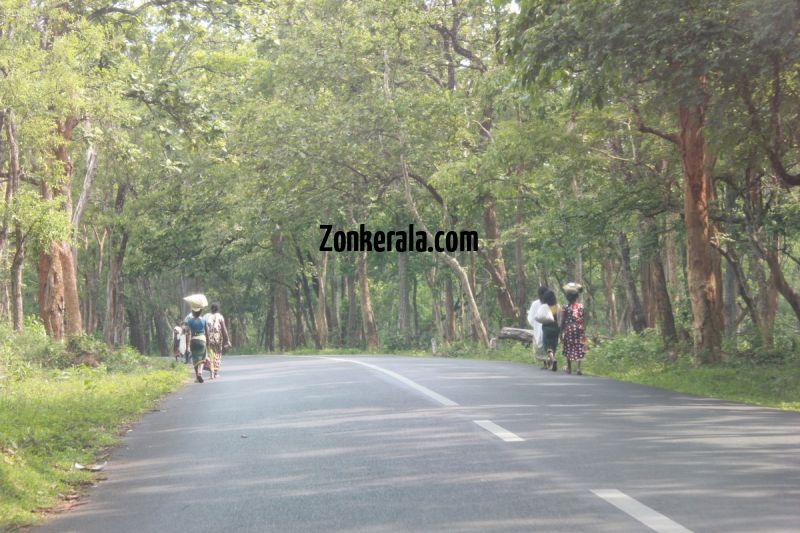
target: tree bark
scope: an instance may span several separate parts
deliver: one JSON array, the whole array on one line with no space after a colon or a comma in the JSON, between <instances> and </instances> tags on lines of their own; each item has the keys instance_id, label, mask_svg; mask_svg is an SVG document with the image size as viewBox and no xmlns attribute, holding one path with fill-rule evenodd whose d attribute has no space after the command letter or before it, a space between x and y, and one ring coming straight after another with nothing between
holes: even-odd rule
<instances>
[{"instance_id":1,"label":"tree bark","mask_svg":"<svg viewBox=\"0 0 800 533\"><path fill-rule=\"evenodd\" d=\"M521 314L518 307L515 303L508 287L508 278L500 244L500 232L497 220L495 200L490 197L487 201L484 208L484 227L487 243L486 249L483 255L487 269L491 276L497 292L497 300L504 318L513 321L515 325L519 322Z\"/></svg>"},{"instance_id":2,"label":"tree bark","mask_svg":"<svg viewBox=\"0 0 800 533\"><path fill-rule=\"evenodd\" d=\"M636 289L635 280L632 271L630 259L630 249L627 237L624 232L618 232L619 251L621 263L621 272L625 285L626 297L631 313L631 325L636 333L642 332L647 326L640 299Z\"/></svg>"},{"instance_id":3,"label":"tree bark","mask_svg":"<svg viewBox=\"0 0 800 533\"><path fill-rule=\"evenodd\" d=\"M360 330L357 317L357 308L355 282L351 274L346 274L342 277L346 289L348 305L347 317L346 340L347 347L356 347L359 343L359 335L358 331Z\"/></svg>"},{"instance_id":4,"label":"tree bark","mask_svg":"<svg viewBox=\"0 0 800 533\"><path fill-rule=\"evenodd\" d=\"M716 236L716 231L710 221L709 206L714 196L708 171L709 159L703 134L705 107L700 105L678 108L680 128L678 139L682 159L684 176L684 220L686 233L687 275L693 318L693 336L695 357L701 362L714 363L721 360L721 339L724 328L721 288L721 263L718 253L712 249L712 241Z\"/></svg>"},{"instance_id":5,"label":"tree bark","mask_svg":"<svg viewBox=\"0 0 800 533\"><path fill-rule=\"evenodd\" d=\"M398 312L397 331L404 344L408 343L409 337L409 294L407 278L407 265L408 257L406 253L397 253L398 279Z\"/></svg>"},{"instance_id":6,"label":"tree bark","mask_svg":"<svg viewBox=\"0 0 800 533\"><path fill-rule=\"evenodd\" d=\"M83 331L77 285L76 264L73 258L70 244L65 241L52 244L40 254L38 271L39 283L39 301L40 313L48 334L60 341L65 333L69 335L78 335ZM69 218L72 214L71 186L74 167L68 153L67 144L72 139L72 133L78 122L77 118L71 117L57 124L57 131L62 141L54 150L55 157L62 164L64 182L52 191L43 178L40 182L40 194L43 199L48 200L58 197L62 197L62 206Z\"/></svg>"},{"instance_id":7,"label":"tree bark","mask_svg":"<svg viewBox=\"0 0 800 533\"><path fill-rule=\"evenodd\" d=\"M525 268L523 245L523 239L521 234L523 223L521 205L522 201L518 199L515 209L515 225L518 232L518 235L515 241L515 259L516 281L516 302L520 317L519 320L519 327L526 328L527 326L525 311L528 307L527 287L528 283Z\"/></svg>"},{"instance_id":8,"label":"tree bark","mask_svg":"<svg viewBox=\"0 0 800 533\"><path fill-rule=\"evenodd\" d=\"M123 229L116 229L108 228L109 244L109 266L106 291L106 310L103 334L104 340L107 344L115 346L123 344L125 310L123 292L123 279L122 270L128 239L128 233ZM118 216L122 213L126 199L127 187L124 183L118 186L115 202L115 211ZM141 324L137 322L136 326L141 330Z\"/></svg>"},{"instance_id":9,"label":"tree bark","mask_svg":"<svg viewBox=\"0 0 800 533\"><path fill-rule=\"evenodd\" d=\"M370 296L368 275L367 252L362 250L359 255L358 264L358 271L362 317L362 322L367 349L371 351L377 351L379 347L379 339Z\"/></svg>"},{"instance_id":10,"label":"tree bark","mask_svg":"<svg viewBox=\"0 0 800 533\"><path fill-rule=\"evenodd\" d=\"M452 343L455 339L455 328L456 330L455 318L453 286L452 281L448 275L445 280L445 316L443 332L445 343Z\"/></svg>"},{"instance_id":11,"label":"tree bark","mask_svg":"<svg viewBox=\"0 0 800 533\"><path fill-rule=\"evenodd\" d=\"M620 330L620 325L618 321L618 310L615 287L615 268L612 257L607 257L602 263L602 267L601 271L602 275L605 298L605 304L606 320L609 330L613 336L618 334Z\"/></svg>"},{"instance_id":12,"label":"tree bark","mask_svg":"<svg viewBox=\"0 0 800 533\"><path fill-rule=\"evenodd\" d=\"M25 251L25 239L19 224L15 223L15 231L16 247L12 262L11 269L12 307L12 323L14 331L22 331L23 327L24 317L22 283L22 279Z\"/></svg>"},{"instance_id":13,"label":"tree bark","mask_svg":"<svg viewBox=\"0 0 800 533\"><path fill-rule=\"evenodd\" d=\"M272 234L271 239L274 254L279 263L277 279L273 285L273 289L275 297L275 311L277 315L278 329L278 347L281 352L286 352L294 349L293 338L291 328L291 312L289 308L288 293L288 288L281 268L285 260L283 252L283 236L279 225Z\"/></svg>"},{"instance_id":14,"label":"tree bark","mask_svg":"<svg viewBox=\"0 0 800 533\"><path fill-rule=\"evenodd\" d=\"M328 332L326 310L326 285L328 257L328 252L322 252L322 258L319 265L317 274L318 280L318 285L317 304L315 318L315 323L316 335L315 337L317 348L321 350L325 348L327 341Z\"/></svg>"}]
</instances>

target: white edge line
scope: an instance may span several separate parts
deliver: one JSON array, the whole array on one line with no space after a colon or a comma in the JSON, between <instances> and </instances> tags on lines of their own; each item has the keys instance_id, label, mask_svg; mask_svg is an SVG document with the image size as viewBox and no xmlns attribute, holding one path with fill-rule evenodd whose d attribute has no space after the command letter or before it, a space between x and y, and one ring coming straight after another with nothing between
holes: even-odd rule
<instances>
[{"instance_id":1,"label":"white edge line","mask_svg":"<svg viewBox=\"0 0 800 533\"><path fill-rule=\"evenodd\" d=\"M444 406L458 406L459 404L401 375L394 372L375 365L355 360L331 357L324 357L324 359L357 364L364 366L383 373L391 377L412 388L434 400Z\"/></svg>"},{"instance_id":2,"label":"white edge line","mask_svg":"<svg viewBox=\"0 0 800 533\"><path fill-rule=\"evenodd\" d=\"M655 531L662 533L692 533L690 530L640 502L620 491L615 489L598 489L590 491L593 493Z\"/></svg>"},{"instance_id":3,"label":"white edge line","mask_svg":"<svg viewBox=\"0 0 800 533\"><path fill-rule=\"evenodd\" d=\"M526 440L511 432L489 420L474 420L473 422L479 426L507 442L521 442Z\"/></svg>"}]
</instances>

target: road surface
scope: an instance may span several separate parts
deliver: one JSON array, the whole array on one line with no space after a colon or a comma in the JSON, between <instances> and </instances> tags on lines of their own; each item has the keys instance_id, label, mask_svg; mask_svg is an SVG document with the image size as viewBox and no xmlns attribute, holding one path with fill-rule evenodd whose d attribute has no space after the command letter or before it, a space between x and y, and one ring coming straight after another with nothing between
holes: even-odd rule
<instances>
[{"instance_id":1,"label":"road surface","mask_svg":"<svg viewBox=\"0 0 800 533\"><path fill-rule=\"evenodd\" d=\"M602 378L555 373L516 363L434 358L378 357L271 357L226 357L220 381L189 385L169 397L129 433L104 472L108 479L89 492L82 506L53 518L40 532L353 532L442 531L597 532L682 531L709 532L800 531L800 414L688 396Z\"/></svg>"}]
</instances>

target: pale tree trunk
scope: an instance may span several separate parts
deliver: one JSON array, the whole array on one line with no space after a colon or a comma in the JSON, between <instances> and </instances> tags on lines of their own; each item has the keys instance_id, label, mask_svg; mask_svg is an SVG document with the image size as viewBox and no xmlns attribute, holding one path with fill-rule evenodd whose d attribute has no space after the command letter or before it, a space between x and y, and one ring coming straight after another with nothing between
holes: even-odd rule
<instances>
[{"instance_id":1,"label":"pale tree trunk","mask_svg":"<svg viewBox=\"0 0 800 533\"><path fill-rule=\"evenodd\" d=\"M702 362L713 363L721 360L721 339L724 329L721 278L721 262L718 253L711 247L717 232L709 219L709 207L714 195L708 173L709 159L703 134L705 111L703 106L682 107L678 111L680 130L678 138L684 173L684 219L686 234L687 275L693 318L693 335L695 356Z\"/></svg>"},{"instance_id":2,"label":"pale tree trunk","mask_svg":"<svg viewBox=\"0 0 800 533\"><path fill-rule=\"evenodd\" d=\"M488 335L470 285L467 273L455 258L446 253L436 252L441 257L449 267L453 269L459 277L472 313L473 326L481 343L487 348L489 344ZM433 242L434 238L417 210L412 194L408 167L404 152L405 134L395 113L395 117L398 127L398 135L401 147L400 156L400 169L402 173L404 191L407 205L415 221L427 235L429 242ZM384 67L383 88L384 96L389 103L394 104L391 88L388 51L384 48L383 53Z\"/></svg>"},{"instance_id":3,"label":"pale tree trunk","mask_svg":"<svg viewBox=\"0 0 800 533\"><path fill-rule=\"evenodd\" d=\"M364 250L359 253L358 264L358 272L362 321L362 325L368 351L377 351L379 347L379 339L370 297L368 273L367 252Z\"/></svg>"},{"instance_id":4,"label":"pale tree trunk","mask_svg":"<svg viewBox=\"0 0 800 533\"><path fill-rule=\"evenodd\" d=\"M327 342L328 329L326 313L326 284L328 257L328 252L322 252L322 258L319 265L317 274L318 280L318 285L317 304L315 318L317 349L324 349Z\"/></svg>"},{"instance_id":5,"label":"pale tree trunk","mask_svg":"<svg viewBox=\"0 0 800 533\"><path fill-rule=\"evenodd\" d=\"M0 320L3 320L10 316L10 310L11 306L9 288L9 280L4 270L8 260L8 237L10 225L10 213L12 186L11 182L14 178L11 171L9 171L9 177L5 184L0 181L0 188L3 192L5 210L4 215L0 223ZM3 163L5 155L5 149L3 139L3 134L5 131L5 112L0 108L0 169L3 168Z\"/></svg>"},{"instance_id":6,"label":"pale tree trunk","mask_svg":"<svg viewBox=\"0 0 800 533\"><path fill-rule=\"evenodd\" d=\"M12 326L15 331L21 331L23 327L23 319L24 315L22 291L22 276L25 252L25 237L19 222L15 221L14 225L15 245L15 252L13 256L11 267L11 306ZM21 178L20 155L16 126L13 112L9 111L8 116L3 118L9 147L8 168L8 179L5 196L6 208L10 209L13 203L18 201ZM3 246L3 256L0 256L0 260L4 260L7 247L8 220L4 218L2 230ZM4 293L6 288L4 283Z\"/></svg>"},{"instance_id":7,"label":"pale tree trunk","mask_svg":"<svg viewBox=\"0 0 800 533\"><path fill-rule=\"evenodd\" d=\"M487 269L491 276L497 292L497 300L504 318L511 320L516 324L519 322L521 314L518 307L515 303L508 286L508 278L500 244L500 232L496 214L496 206L494 198L489 197L484 208L484 227L487 243L486 249L483 255Z\"/></svg>"}]
</instances>

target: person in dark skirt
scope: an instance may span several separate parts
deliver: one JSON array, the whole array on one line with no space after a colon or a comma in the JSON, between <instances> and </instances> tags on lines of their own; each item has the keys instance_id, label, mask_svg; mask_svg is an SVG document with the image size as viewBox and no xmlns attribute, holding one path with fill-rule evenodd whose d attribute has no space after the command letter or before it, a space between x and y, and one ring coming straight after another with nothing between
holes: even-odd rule
<instances>
[{"instance_id":1,"label":"person in dark skirt","mask_svg":"<svg viewBox=\"0 0 800 533\"><path fill-rule=\"evenodd\" d=\"M548 305L554 318L553 322L542 324L543 344L543 348L547 355L547 367L553 371L557 371L557 362L555 355L558 345L560 333L559 323L557 318L560 314L555 294L552 290L548 290L543 297L542 301L544 305Z\"/></svg>"}]
</instances>

